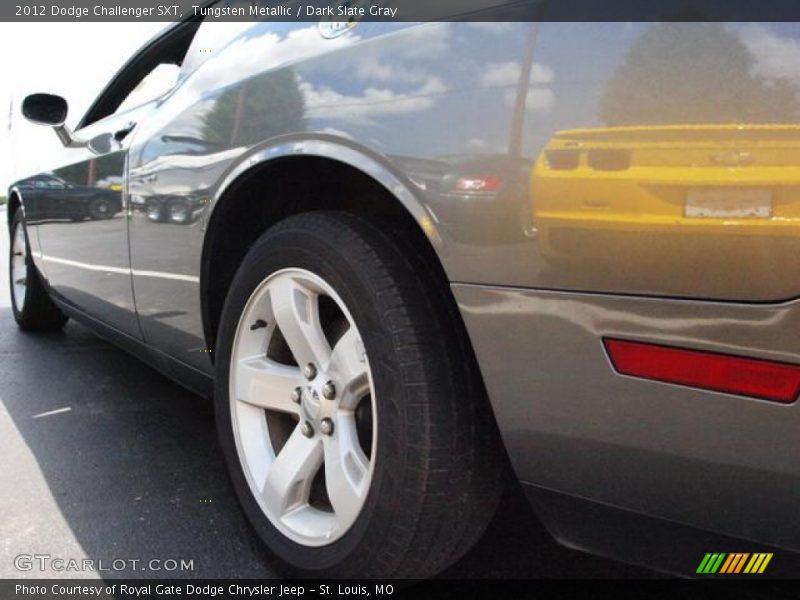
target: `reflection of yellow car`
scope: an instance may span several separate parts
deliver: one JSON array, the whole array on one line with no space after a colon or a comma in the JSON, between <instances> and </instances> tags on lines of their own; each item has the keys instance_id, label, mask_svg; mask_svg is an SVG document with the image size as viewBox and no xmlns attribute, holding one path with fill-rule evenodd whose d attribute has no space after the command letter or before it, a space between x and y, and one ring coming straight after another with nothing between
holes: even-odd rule
<instances>
[{"instance_id":1,"label":"reflection of yellow car","mask_svg":"<svg viewBox=\"0 0 800 600\"><path fill-rule=\"evenodd\" d=\"M566 130L556 133L539 157L533 170L532 187L533 217L539 233L540 250L545 257L562 265L613 261L627 269L640 267L659 279L685 276L688 269L735 261L740 265L737 276L747 277L745 271L797 263L800 234L800 126L754 125L626 127Z\"/></svg>"}]
</instances>

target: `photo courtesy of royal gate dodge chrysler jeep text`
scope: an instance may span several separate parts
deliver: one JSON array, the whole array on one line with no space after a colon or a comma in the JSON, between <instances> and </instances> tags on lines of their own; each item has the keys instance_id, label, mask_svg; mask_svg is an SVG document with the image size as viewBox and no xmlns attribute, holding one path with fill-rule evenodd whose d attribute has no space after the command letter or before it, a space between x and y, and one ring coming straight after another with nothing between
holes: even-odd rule
<instances>
[{"instance_id":1,"label":"photo courtesy of royal gate dodge chrysler jeep text","mask_svg":"<svg viewBox=\"0 0 800 600\"><path fill-rule=\"evenodd\" d=\"M213 398L222 449L244 512L279 565L304 576L423 577L438 573L470 549L492 517L505 486L518 479L550 533L563 544L664 570L694 573L703 554L720 549L800 551L800 407L800 259L800 71L797 67L800 27L796 23L578 22L282 23L211 23L199 17L171 25L128 60L72 131L64 126L69 100L46 93L29 95L20 106L27 120L53 127L47 168L23 173L9 191L10 267L14 318L25 331L55 330L73 317L200 394ZM153 98L140 95L155 75L171 83Z\"/></svg>"}]
</instances>

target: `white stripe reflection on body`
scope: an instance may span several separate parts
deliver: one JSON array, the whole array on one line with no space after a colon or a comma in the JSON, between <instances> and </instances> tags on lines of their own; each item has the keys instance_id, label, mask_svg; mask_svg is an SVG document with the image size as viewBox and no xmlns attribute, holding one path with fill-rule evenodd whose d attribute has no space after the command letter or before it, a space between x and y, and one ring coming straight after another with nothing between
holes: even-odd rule
<instances>
[{"instance_id":1,"label":"white stripe reflection on body","mask_svg":"<svg viewBox=\"0 0 800 600\"><path fill-rule=\"evenodd\" d=\"M43 412L32 416L33 419L37 419L40 418L68 412L72 411L72 407L64 407L62 408L56 409L49 411Z\"/></svg>"},{"instance_id":2,"label":"white stripe reflection on body","mask_svg":"<svg viewBox=\"0 0 800 600\"><path fill-rule=\"evenodd\" d=\"M143 277L147 277L195 283L199 283L199 277L195 276L173 273L158 271L142 270L93 264L45 255L40 255L43 261L79 268L86 270L126 275L132 275Z\"/></svg>"}]
</instances>

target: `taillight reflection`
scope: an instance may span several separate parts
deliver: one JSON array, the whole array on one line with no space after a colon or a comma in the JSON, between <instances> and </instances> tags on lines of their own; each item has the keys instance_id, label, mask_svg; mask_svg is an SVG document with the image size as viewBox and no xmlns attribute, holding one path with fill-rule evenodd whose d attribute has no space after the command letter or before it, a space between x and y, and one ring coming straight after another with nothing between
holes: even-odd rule
<instances>
[{"instance_id":1,"label":"taillight reflection","mask_svg":"<svg viewBox=\"0 0 800 600\"><path fill-rule=\"evenodd\" d=\"M548 168L555 170L570 170L575 169L578 167L580 159L580 151L576 150L549 150L544 153Z\"/></svg>"},{"instance_id":2,"label":"taillight reflection","mask_svg":"<svg viewBox=\"0 0 800 600\"><path fill-rule=\"evenodd\" d=\"M470 177L468 178L461 178L456 182L455 189L459 191L476 191L489 192L498 190L501 185L501 179L498 177Z\"/></svg>"}]
</instances>

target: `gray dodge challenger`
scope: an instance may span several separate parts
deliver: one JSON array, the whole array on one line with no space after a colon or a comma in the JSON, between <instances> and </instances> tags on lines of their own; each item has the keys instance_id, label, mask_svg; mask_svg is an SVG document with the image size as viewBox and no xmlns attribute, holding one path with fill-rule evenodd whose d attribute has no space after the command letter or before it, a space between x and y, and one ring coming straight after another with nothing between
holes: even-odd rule
<instances>
[{"instance_id":1,"label":"gray dodge challenger","mask_svg":"<svg viewBox=\"0 0 800 600\"><path fill-rule=\"evenodd\" d=\"M221 22L200 16L171 25L128 60L73 128L67 126L68 100L46 92L28 95L20 107L26 119L55 130L39 156L48 168L19 174L28 184L9 188L10 271L14 318L25 332L59 329L72 317L200 395L213 398L220 445L243 510L270 553L289 574L318 577L426 577L439 573L468 551L487 527L506 488L520 484L549 533L566 546L674 572L764 572L771 557L800 550L800 408L800 65L800 27L797 23L655 22L464 22L442 16L433 22ZM92 195L121 208L97 219L76 218Z\"/></svg>"}]
</instances>

